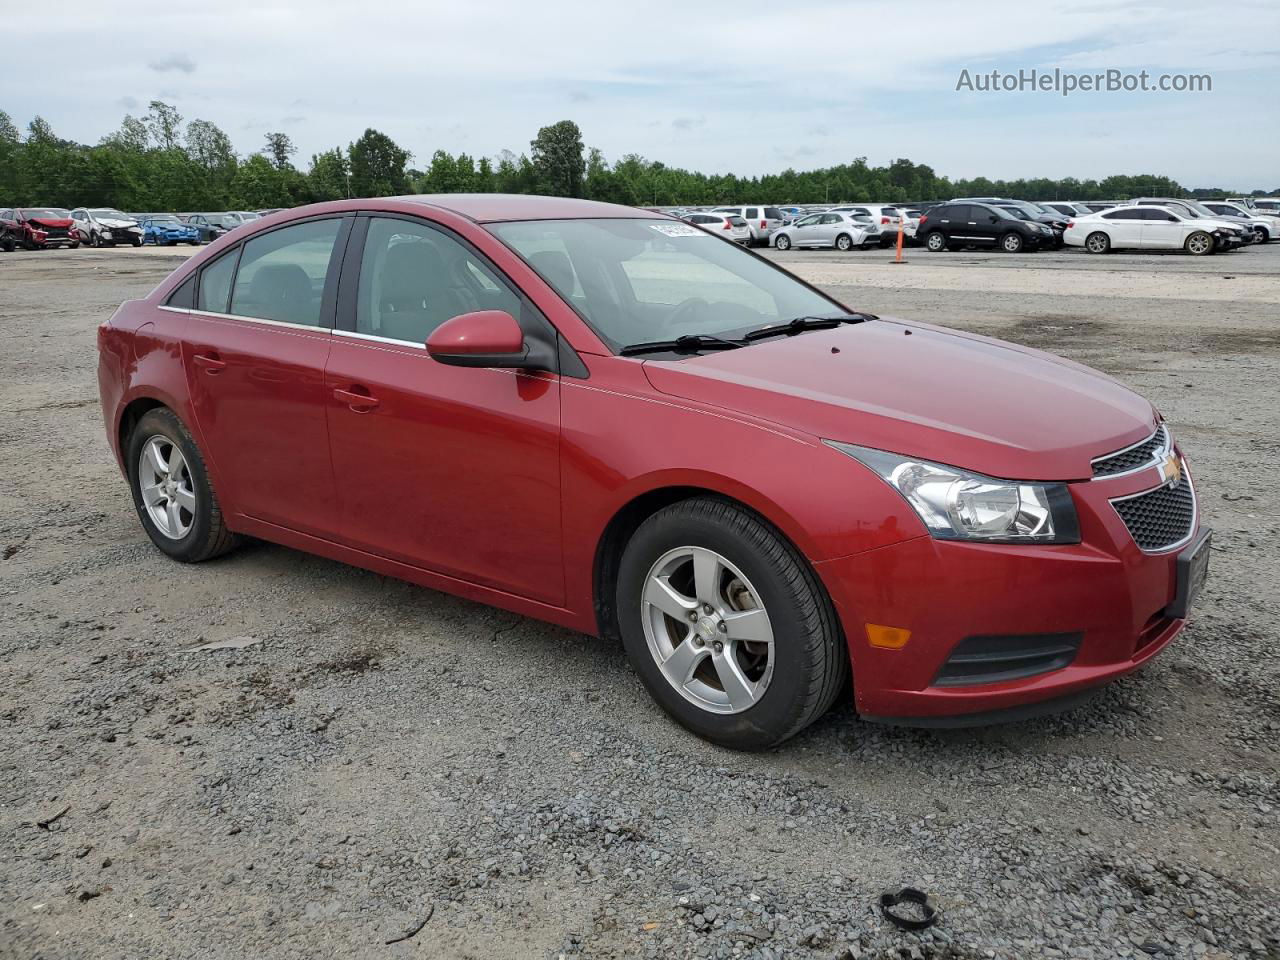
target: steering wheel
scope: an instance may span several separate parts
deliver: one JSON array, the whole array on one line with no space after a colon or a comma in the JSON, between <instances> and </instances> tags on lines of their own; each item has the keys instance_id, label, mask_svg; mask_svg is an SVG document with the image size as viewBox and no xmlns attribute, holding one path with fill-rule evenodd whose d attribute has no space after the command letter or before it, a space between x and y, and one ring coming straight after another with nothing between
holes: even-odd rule
<instances>
[{"instance_id":1,"label":"steering wheel","mask_svg":"<svg viewBox=\"0 0 1280 960\"><path fill-rule=\"evenodd\" d=\"M669 316L666 323L670 326L680 326L690 323L696 318L692 315L697 311L710 306L707 300L700 297L691 297L678 304Z\"/></svg>"}]
</instances>

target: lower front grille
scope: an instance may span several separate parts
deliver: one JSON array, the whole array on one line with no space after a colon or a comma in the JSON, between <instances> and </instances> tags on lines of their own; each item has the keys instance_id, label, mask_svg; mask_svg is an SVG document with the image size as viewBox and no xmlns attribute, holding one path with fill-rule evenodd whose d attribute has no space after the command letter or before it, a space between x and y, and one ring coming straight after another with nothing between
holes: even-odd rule
<instances>
[{"instance_id":1,"label":"lower front grille","mask_svg":"<svg viewBox=\"0 0 1280 960\"><path fill-rule=\"evenodd\" d=\"M968 637L958 643L934 679L934 686L954 686L983 684L1031 677L1068 666L1075 658L1083 638L1081 633L986 636Z\"/></svg>"},{"instance_id":2,"label":"lower front grille","mask_svg":"<svg viewBox=\"0 0 1280 960\"><path fill-rule=\"evenodd\" d=\"M1158 551L1172 548L1184 542L1190 537L1194 527L1196 510L1194 492L1189 478L1184 471L1176 482L1142 494L1112 501L1114 507L1138 545L1143 551Z\"/></svg>"}]
</instances>

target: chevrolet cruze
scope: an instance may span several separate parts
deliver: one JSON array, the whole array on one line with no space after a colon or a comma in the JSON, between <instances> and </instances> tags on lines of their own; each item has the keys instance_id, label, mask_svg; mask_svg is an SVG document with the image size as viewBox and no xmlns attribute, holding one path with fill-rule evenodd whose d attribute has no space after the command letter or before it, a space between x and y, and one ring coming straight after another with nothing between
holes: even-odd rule
<instances>
[{"instance_id":1,"label":"chevrolet cruze","mask_svg":"<svg viewBox=\"0 0 1280 960\"><path fill-rule=\"evenodd\" d=\"M1150 660L1178 635L1206 575L1209 552L1191 475L1167 426L1148 402L1101 373L1037 351L924 323L873 316L841 303L762 258L694 226L631 208L555 197L442 195L329 203L274 214L220 238L141 300L127 302L99 329L99 383L108 436L149 539L175 561L205 561L255 536L621 642L655 700L696 734L734 748L768 748L814 722L851 683L855 708L865 719L922 725L985 723L1061 708Z\"/></svg>"}]
</instances>

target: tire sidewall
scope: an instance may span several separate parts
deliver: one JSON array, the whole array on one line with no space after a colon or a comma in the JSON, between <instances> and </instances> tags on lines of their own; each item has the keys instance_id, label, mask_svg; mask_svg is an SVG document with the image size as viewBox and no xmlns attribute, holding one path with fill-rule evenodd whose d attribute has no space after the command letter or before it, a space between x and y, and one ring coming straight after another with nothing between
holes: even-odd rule
<instances>
[{"instance_id":1,"label":"tire sidewall","mask_svg":"<svg viewBox=\"0 0 1280 960\"><path fill-rule=\"evenodd\" d=\"M784 235L777 238L775 242L775 247L780 250L787 250L791 248L792 243L789 237Z\"/></svg>"},{"instance_id":2,"label":"tire sidewall","mask_svg":"<svg viewBox=\"0 0 1280 960\"><path fill-rule=\"evenodd\" d=\"M836 238L836 248L846 252L852 249L853 245L851 238L847 234L842 234Z\"/></svg>"},{"instance_id":3,"label":"tire sidewall","mask_svg":"<svg viewBox=\"0 0 1280 960\"><path fill-rule=\"evenodd\" d=\"M1021 252L1024 246L1023 238L1018 233L1007 233L1000 239L1000 248L1003 252L1010 253L1017 253Z\"/></svg>"},{"instance_id":4,"label":"tire sidewall","mask_svg":"<svg viewBox=\"0 0 1280 960\"><path fill-rule=\"evenodd\" d=\"M1202 231L1195 231L1187 237L1184 243L1184 250L1188 253L1194 256L1202 256L1214 251L1215 243L1214 238L1210 235ZM1207 243L1207 248L1200 251L1196 251L1192 249L1192 242L1198 237L1204 237Z\"/></svg>"},{"instance_id":5,"label":"tire sidewall","mask_svg":"<svg viewBox=\"0 0 1280 960\"><path fill-rule=\"evenodd\" d=\"M188 432L175 415L166 410L152 410L142 417L130 435L127 446L126 459L130 489L136 512L143 527L154 544L165 553L178 560L191 561L201 556L210 536L213 496L202 458ZM171 539L158 530L148 514L141 495L138 471L138 462L144 444L154 436L162 436L177 446L183 454L197 499L197 507L191 529L181 540Z\"/></svg>"},{"instance_id":6,"label":"tire sidewall","mask_svg":"<svg viewBox=\"0 0 1280 960\"><path fill-rule=\"evenodd\" d=\"M733 529L701 517L673 517L662 512L647 520L636 532L623 555L616 587L616 601L621 635L628 657L656 702L675 720L701 737L734 749L764 749L789 735L802 711L808 673L813 669L803 645L795 640L805 634L804 619L796 598L779 574ZM651 565L667 551L686 546L706 547L722 555L738 567L756 589L768 614L774 637L774 667L768 688L757 703L741 713L724 715L706 712L683 697L664 677L650 651L644 629L641 598Z\"/></svg>"},{"instance_id":7,"label":"tire sidewall","mask_svg":"<svg viewBox=\"0 0 1280 960\"><path fill-rule=\"evenodd\" d=\"M934 231L929 234L926 239L926 248L931 252L941 252L946 249L947 243L945 235L940 231Z\"/></svg>"}]
</instances>

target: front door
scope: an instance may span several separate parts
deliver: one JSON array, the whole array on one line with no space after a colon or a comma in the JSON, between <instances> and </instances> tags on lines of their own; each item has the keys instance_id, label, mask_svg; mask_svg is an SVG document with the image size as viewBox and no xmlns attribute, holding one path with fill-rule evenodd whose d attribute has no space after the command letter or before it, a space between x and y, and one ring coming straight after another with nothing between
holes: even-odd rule
<instances>
[{"instance_id":1,"label":"front door","mask_svg":"<svg viewBox=\"0 0 1280 960\"><path fill-rule=\"evenodd\" d=\"M338 514L325 418L324 369L331 343L332 306L340 257L333 256L347 230L342 218L325 218L284 227L255 236L203 268L183 350L183 359L195 416L228 503L250 517L313 535L332 536Z\"/></svg>"},{"instance_id":2,"label":"front door","mask_svg":"<svg viewBox=\"0 0 1280 960\"><path fill-rule=\"evenodd\" d=\"M478 253L449 233L420 219L369 217L362 255L354 248L347 254L339 325L325 374L332 463L342 504L343 537L355 548L557 606L564 601L560 515L560 382L555 374L446 366L431 359L423 346L431 331L453 316L480 309L505 310L526 326L545 322Z\"/></svg>"}]
</instances>

